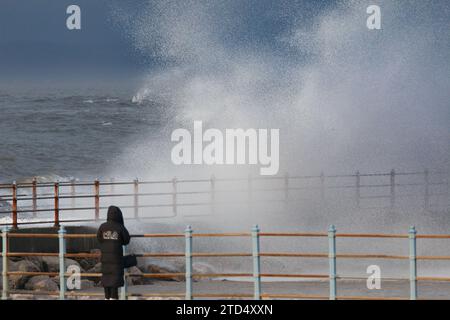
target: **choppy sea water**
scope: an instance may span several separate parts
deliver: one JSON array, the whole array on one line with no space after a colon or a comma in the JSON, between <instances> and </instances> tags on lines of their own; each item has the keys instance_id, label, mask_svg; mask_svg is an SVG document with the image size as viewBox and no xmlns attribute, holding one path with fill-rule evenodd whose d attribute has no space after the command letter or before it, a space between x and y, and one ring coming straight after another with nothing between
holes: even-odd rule
<instances>
[{"instance_id":1,"label":"choppy sea water","mask_svg":"<svg viewBox=\"0 0 450 320\"><path fill-rule=\"evenodd\" d=\"M164 120L160 107L151 102L133 103L132 97L124 95L70 95L62 93L44 94L11 94L0 91L0 182L9 182L36 176L54 178L77 177L101 177L104 171L115 158L119 156L122 149L134 139L153 127L156 131Z\"/></svg>"}]
</instances>

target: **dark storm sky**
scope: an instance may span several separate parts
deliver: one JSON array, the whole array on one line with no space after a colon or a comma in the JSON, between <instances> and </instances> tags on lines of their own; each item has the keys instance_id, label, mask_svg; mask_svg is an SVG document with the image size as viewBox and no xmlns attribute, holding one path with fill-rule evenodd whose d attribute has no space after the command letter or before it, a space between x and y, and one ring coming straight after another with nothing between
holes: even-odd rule
<instances>
[{"instance_id":1,"label":"dark storm sky","mask_svg":"<svg viewBox=\"0 0 450 320\"><path fill-rule=\"evenodd\" d=\"M16 76L48 73L48 75L68 75L68 73L87 72L92 73L110 70L134 70L142 66L142 60L138 53L134 51L129 41L110 18L110 10L111 0L56 0L41 0L37 1L21 0L0 0L0 70L2 76ZM71 31L66 28L66 9L71 3L81 6L82 30Z\"/></svg>"},{"instance_id":2,"label":"dark storm sky","mask_svg":"<svg viewBox=\"0 0 450 320\"><path fill-rule=\"evenodd\" d=\"M0 79L18 79L53 78L68 78L80 76L131 74L153 67L158 63L135 49L130 36L124 30L126 26L122 26L112 17L111 12L118 6L129 14L137 13L144 3L153 3L146 0L49 0L0 0ZM236 1L234 5L241 15L242 11L247 17L244 24L239 26L239 31L227 40L238 45L252 43L259 45L269 45L276 35L282 31L291 18L307 20L335 1L287 1L252 0L244 2ZM81 7L82 30L71 31L66 28L66 8L73 3ZM290 8L289 17L281 15L274 19L275 14L283 11L287 3ZM294 15L292 11L298 11Z\"/></svg>"}]
</instances>

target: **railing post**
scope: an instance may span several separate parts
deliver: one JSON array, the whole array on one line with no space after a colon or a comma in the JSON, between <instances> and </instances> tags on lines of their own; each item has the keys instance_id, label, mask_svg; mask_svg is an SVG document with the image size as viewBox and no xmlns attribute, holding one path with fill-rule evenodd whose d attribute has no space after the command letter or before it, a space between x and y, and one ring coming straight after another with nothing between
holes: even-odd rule
<instances>
[{"instance_id":1,"label":"railing post","mask_svg":"<svg viewBox=\"0 0 450 320\"><path fill-rule=\"evenodd\" d=\"M356 205L359 210L360 206L360 177L360 173L358 170L356 173L356 192L355 196L356 200Z\"/></svg>"},{"instance_id":2,"label":"railing post","mask_svg":"<svg viewBox=\"0 0 450 320\"><path fill-rule=\"evenodd\" d=\"M393 168L390 173L390 208L393 209L394 209L395 205L395 171Z\"/></svg>"},{"instance_id":3,"label":"railing post","mask_svg":"<svg viewBox=\"0 0 450 320\"><path fill-rule=\"evenodd\" d=\"M417 298L417 268L416 245L416 230L414 226L412 226L409 230L409 249L410 271L410 300L416 300Z\"/></svg>"},{"instance_id":4,"label":"railing post","mask_svg":"<svg viewBox=\"0 0 450 320\"><path fill-rule=\"evenodd\" d=\"M33 177L32 184L32 203L33 217L36 217L37 203L37 181L36 177Z\"/></svg>"},{"instance_id":5,"label":"railing post","mask_svg":"<svg viewBox=\"0 0 450 320\"><path fill-rule=\"evenodd\" d=\"M6 226L2 228L2 280L3 284L2 293L2 300L7 300L8 298L9 292L8 294L9 289L8 276L8 260L7 256L8 252L8 231L9 231L7 226Z\"/></svg>"},{"instance_id":6,"label":"railing post","mask_svg":"<svg viewBox=\"0 0 450 320\"><path fill-rule=\"evenodd\" d=\"M190 225L188 225L185 230L185 280L186 286L185 299L188 300L192 300L192 235L193 231Z\"/></svg>"},{"instance_id":7,"label":"railing post","mask_svg":"<svg viewBox=\"0 0 450 320\"><path fill-rule=\"evenodd\" d=\"M74 208L75 208L75 204L76 198L75 199L76 194L75 187L75 179L73 178L72 177L70 181L71 183L71 207Z\"/></svg>"},{"instance_id":8,"label":"railing post","mask_svg":"<svg viewBox=\"0 0 450 320\"><path fill-rule=\"evenodd\" d=\"M127 277L126 272L124 272L124 284L121 288L120 295L120 300L127 300ZM123 246L123 254L125 257L126 253L126 246ZM127 270L123 270L125 271Z\"/></svg>"},{"instance_id":9,"label":"railing post","mask_svg":"<svg viewBox=\"0 0 450 320\"><path fill-rule=\"evenodd\" d=\"M54 227L58 227L59 225L59 184L60 183L56 182L54 184Z\"/></svg>"},{"instance_id":10,"label":"railing post","mask_svg":"<svg viewBox=\"0 0 450 320\"><path fill-rule=\"evenodd\" d=\"M329 248L329 289L330 289L329 298L331 300L335 300L337 291L336 284L336 276L337 278L336 271L336 229L334 225L330 225L328 232Z\"/></svg>"},{"instance_id":11,"label":"railing post","mask_svg":"<svg viewBox=\"0 0 450 320\"><path fill-rule=\"evenodd\" d=\"M175 217L177 214L177 179L175 176L172 180L172 187L173 191L172 196L172 210Z\"/></svg>"},{"instance_id":12,"label":"railing post","mask_svg":"<svg viewBox=\"0 0 450 320\"><path fill-rule=\"evenodd\" d=\"M13 229L17 229L18 228L18 224L17 219L18 219L17 214L17 185L15 180L12 185L12 227Z\"/></svg>"},{"instance_id":13,"label":"railing post","mask_svg":"<svg viewBox=\"0 0 450 320\"><path fill-rule=\"evenodd\" d=\"M66 240L65 236L66 232L65 227L61 225L58 231L59 249L59 285L60 283L59 298L61 300L65 300L66 285L65 276L65 264L66 244Z\"/></svg>"},{"instance_id":14,"label":"railing post","mask_svg":"<svg viewBox=\"0 0 450 320\"><path fill-rule=\"evenodd\" d=\"M133 183L134 183L134 218L137 219L139 218L139 183L137 178L136 178Z\"/></svg>"},{"instance_id":15,"label":"railing post","mask_svg":"<svg viewBox=\"0 0 450 320\"><path fill-rule=\"evenodd\" d=\"M424 172L424 181L425 185L424 196L424 210L428 210L429 208L429 172L427 168Z\"/></svg>"},{"instance_id":16,"label":"railing post","mask_svg":"<svg viewBox=\"0 0 450 320\"><path fill-rule=\"evenodd\" d=\"M98 179L96 179L94 183L94 190L95 196L94 194L95 202L95 220L99 220L99 215L100 209L99 211L99 206L100 198L99 200L100 187L100 183Z\"/></svg>"},{"instance_id":17,"label":"railing post","mask_svg":"<svg viewBox=\"0 0 450 320\"><path fill-rule=\"evenodd\" d=\"M254 299L256 300L260 300L261 298L261 287L260 264L260 251L259 232L260 230L257 224L252 229L252 245L253 267L254 289Z\"/></svg>"},{"instance_id":18,"label":"railing post","mask_svg":"<svg viewBox=\"0 0 450 320\"><path fill-rule=\"evenodd\" d=\"M215 214L215 194L215 189L216 179L214 175L211 175L210 183L211 189L211 194L210 192L211 200L210 198L211 204L211 210L212 214Z\"/></svg>"},{"instance_id":19,"label":"railing post","mask_svg":"<svg viewBox=\"0 0 450 320\"><path fill-rule=\"evenodd\" d=\"M325 176L323 172L321 172L320 177L320 185L321 199L323 203L325 199Z\"/></svg>"}]
</instances>

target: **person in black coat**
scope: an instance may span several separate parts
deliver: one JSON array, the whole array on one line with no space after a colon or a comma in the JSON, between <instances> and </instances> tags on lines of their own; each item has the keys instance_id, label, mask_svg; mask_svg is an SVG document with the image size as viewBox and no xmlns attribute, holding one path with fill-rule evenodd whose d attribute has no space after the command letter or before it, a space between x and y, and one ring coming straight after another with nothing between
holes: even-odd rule
<instances>
[{"instance_id":1,"label":"person in black coat","mask_svg":"<svg viewBox=\"0 0 450 320\"><path fill-rule=\"evenodd\" d=\"M129 244L130 240L130 236L128 231L125 227L122 213L119 207L113 206L108 207L107 221L100 226L97 233L97 238L100 244L101 256L102 275L101 282L105 291L105 299L109 300L118 299L118 288L124 286L124 279L123 246Z\"/></svg>"}]
</instances>

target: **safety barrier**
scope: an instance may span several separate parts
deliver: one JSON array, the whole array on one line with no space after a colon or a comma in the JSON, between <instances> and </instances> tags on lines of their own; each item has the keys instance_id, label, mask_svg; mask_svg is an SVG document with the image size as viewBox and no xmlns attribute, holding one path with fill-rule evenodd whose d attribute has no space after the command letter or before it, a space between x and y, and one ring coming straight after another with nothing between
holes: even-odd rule
<instances>
[{"instance_id":1,"label":"safety barrier","mask_svg":"<svg viewBox=\"0 0 450 320\"><path fill-rule=\"evenodd\" d=\"M449 173L436 171L410 172L398 172L392 170L386 173L358 173L347 175L327 175L323 174L307 176L290 175L267 177L254 177L250 175L246 178L235 179L231 178L217 178L213 175L208 179L177 179L154 181L140 181L136 179L132 181L104 181L78 182L74 180L63 182L40 183L35 179L30 183L0 184L0 189L10 193L0 195L0 200L11 202L11 210L2 210L0 214L10 214L12 222L3 225L12 225L15 229L21 224L52 223L57 227L62 222L79 222L98 221L100 216L100 210L108 208L100 205L100 199L105 198L110 200L117 198L133 200L131 205L119 205L123 209L133 209L133 219L140 219L144 217L139 214L139 209L171 209L171 214L162 216L158 215L145 216L145 218L169 218L177 215L179 207L208 207L213 214L218 205L229 204L230 201L222 202L216 198L221 194L239 192L247 196L242 200L234 200L230 202L237 204L251 204L255 193L259 192L277 194L277 199L258 198L258 203L272 202L288 204L297 201L305 201L299 197L299 193L310 189L317 194L323 203L326 198L326 190L355 190L350 196L356 208L360 209L395 208L398 198L422 199L421 207L425 210L432 208L432 199L442 198L447 199L450 194ZM27 222L18 222L18 215L24 213L32 213L33 217L42 212L53 212L53 220L43 220ZM61 220L60 213L64 211L93 211L94 218ZM165 203L155 202L143 205L141 199L158 196L171 197L170 201ZM361 201L386 200L390 203L382 207L363 207ZM141 187L151 185L161 188L170 186L171 190L166 192L142 192ZM200 196L207 196L208 201L183 202L179 200L181 196ZM93 200L92 206L76 206L76 199L88 199ZM257 182L278 182L276 187L256 187ZM387 194L362 194L362 190L388 190ZM115 193L116 186L132 187L132 192ZM229 182L238 183L232 188L217 188L218 183ZM399 193L400 188L413 188L420 187L419 192L409 193ZM363 183L361 179L388 179L389 182ZM38 200L49 200L53 201L53 206L38 206ZM293 183L301 181L314 181L314 185L300 186ZM398 182L399 177L410 177L421 181L412 180L402 183ZM193 189L186 191L180 191L180 186L189 184ZM105 193L100 192L101 187L109 187L109 192ZM327 183L327 181L346 181L341 184ZM54 192L38 192L46 188L51 188ZM70 200L68 205L62 207L60 202ZM31 202L30 206L19 206L19 203ZM194 187L208 184L208 189ZM21 195L19 190L32 191ZM433 191L432 188L445 188L445 190L437 190ZM445 209L450 208L450 203L445 203ZM93 193L84 193L87 187ZM60 191L69 188L69 193ZM440 177L438 181L431 177ZM81 188L83 193L77 193ZM340 195L340 200L346 196Z\"/></svg>"},{"instance_id":2,"label":"safety barrier","mask_svg":"<svg viewBox=\"0 0 450 320\"><path fill-rule=\"evenodd\" d=\"M450 239L450 235L424 234L418 235L415 228L411 227L406 234L337 233L335 226L330 226L328 232L320 233L273 233L261 232L258 226L254 226L250 232L236 233L194 233L191 227L187 226L184 233L172 234L150 234L130 235L134 238L184 238L185 244L185 252L165 252L139 253L137 257L169 258L184 257L185 265L185 273L151 273L133 274L125 273L125 277L165 278L182 277L185 281L185 292L130 294L127 289L127 280L121 290L120 299L126 299L133 296L148 297L175 297L188 299L201 298L231 298L276 299L376 299L390 300L409 299L414 300L418 299L417 281L450 281L450 277L426 277L418 275L417 261L424 260L450 260L450 256L417 256L417 239ZM3 265L2 276L3 282L2 299L8 299L11 293L27 293L36 295L41 294L57 296L61 299L85 295L94 296L102 296L100 292L80 292L74 291L68 292L66 286L66 278L74 274L66 272L65 258L99 258L99 254L91 253L66 253L66 240L75 238L96 237L96 234L67 234L63 226L60 226L58 234L37 234L17 233L9 232L9 227L4 227L2 233L2 259ZM399 297L347 296L338 295L338 280L365 280L367 279L349 276L340 276L337 271L337 259L376 259L409 260L409 278L394 280L409 281L410 292L409 296ZM337 253L336 238L348 238L359 239L364 238L407 239L409 244L409 255L367 254L355 253ZM264 273L261 269L261 258L279 258L281 257L316 259L323 259L328 262L329 268L328 274L296 274ZM324 279L329 281L329 296L296 293L284 294L263 292L261 285L261 278L275 278ZM260 239L275 237L314 238L322 238L328 241L328 252L315 253L295 252L260 252ZM200 257L245 257L252 258L253 271L246 273L222 273L206 274L193 272L193 260ZM220 277L232 278L241 277L249 277L253 279L253 293L242 294L234 293L198 293L193 291L192 283L193 279L214 278ZM252 245L252 252L226 252L222 253L212 252L194 252L193 238L216 238L218 237L238 237L249 238ZM59 292L42 292L18 290L9 290L7 277L23 275L34 276L38 275L59 276ZM55 256L59 257L59 272L36 272L8 271L8 257L19 257ZM37 253L9 252L9 241L14 238L54 238L59 240L59 253ZM101 273L81 273L79 277L100 277Z\"/></svg>"}]
</instances>

